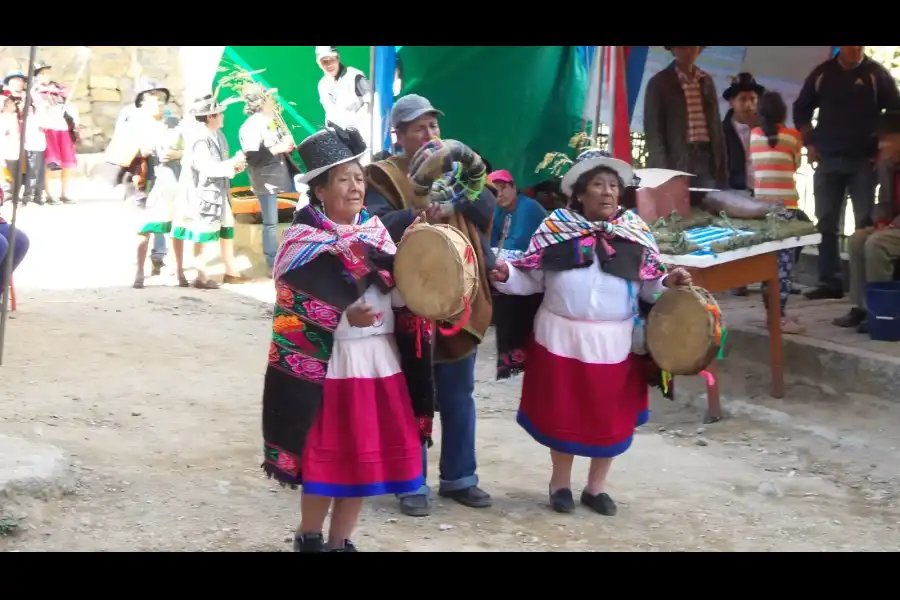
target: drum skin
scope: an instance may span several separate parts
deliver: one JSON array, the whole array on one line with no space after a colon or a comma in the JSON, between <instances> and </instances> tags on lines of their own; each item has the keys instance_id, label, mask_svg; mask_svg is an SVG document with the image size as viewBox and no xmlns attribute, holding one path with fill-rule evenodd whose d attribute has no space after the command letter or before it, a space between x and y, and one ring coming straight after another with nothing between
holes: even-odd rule
<instances>
[{"instance_id":1,"label":"drum skin","mask_svg":"<svg viewBox=\"0 0 900 600\"><path fill-rule=\"evenodd\" d=\"M397 288L410 311L420 317L435 321L452 321L462 316L466 311L466 303L472 299L478 290L478 272L472 247L460 231L449 225L418 224L409 228L398 247L394 267L394 276Z\"/></svg>"},{"instance_id":2,"label":"drum skin","mask_svg":"<svg viewBox=\"0 0 900 600\"><path fill-rule=\"evenodd\" d=\"M711 295L701 288L667 289L660 297L649 313L647 328L647 349L658 366L674 375L695 375L706 369L715 359L718 352L718 345L716 315L707 308L710 305L718 307Z\"/></svg>"}]
</instances>

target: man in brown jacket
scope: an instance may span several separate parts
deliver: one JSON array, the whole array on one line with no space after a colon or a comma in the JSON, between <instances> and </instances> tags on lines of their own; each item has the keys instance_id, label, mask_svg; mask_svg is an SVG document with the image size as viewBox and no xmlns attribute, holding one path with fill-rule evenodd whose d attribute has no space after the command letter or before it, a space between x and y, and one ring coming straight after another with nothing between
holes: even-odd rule
<instances>
[{"instance_id":1,"label":"man in brown jacket","mask_svg":"<svg viewBox=\"0 0 900 600\"><path fill-rule=\"evenodd\" d=\"M694 64L704 46L666 46L675 59L669 66L652 77L647 84L644 108L644 129L648 152L647 167L682 171L693 174L692 187L723 189L727 184L726 151L716 89L712 78Z\"/></svg>"},{"instance_id":2,"label":"man in brown jacket","mask_svg":"<svg viewBox=\"0 0 900 600\"><path fill-rule=\"evenodd\" d=\"M439 331L435 335L434 380L442 430L439 469L439 495L472 508L488 508L492 502L491 496L478 486L475 440L476 414L474 395L474 372L477 349L492 320L491 288L485 275L494 267L494 257L487 240L491 230L496 198L485 188L476 200L459 207L432 203L428 220L437 220L455 226L472 243L481 280L478 293L472 301L468 324L458 333L446 336ZM418 213L411 205L415 194L408 173L411 159L420 148L431 140L441 138L438 118L444 114L422 96L411 94L398 99L392 110L391 119L401 151L388 159L367 166L367 186L365 204L370 214L379 217L395 241L399 241ZM431 508L429 487L425 484L419 491L400 496L400 509L406 516L427 517ZM427 473L427 457L423 447L423 471Z\"/></svg>"}]
</instances>

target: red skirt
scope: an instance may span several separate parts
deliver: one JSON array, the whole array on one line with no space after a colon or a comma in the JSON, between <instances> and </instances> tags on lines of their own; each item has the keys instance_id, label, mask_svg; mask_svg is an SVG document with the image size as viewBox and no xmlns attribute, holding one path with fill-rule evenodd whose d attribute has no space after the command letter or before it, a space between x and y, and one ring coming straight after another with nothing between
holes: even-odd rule
<instances>
[{"instance_id":1,"label":"red skirt","mask_svg":"<svg viewBox=\"0 0 900 600\"><path fill-rule=\"evenodd\" d=\"M55 165L59 168L64 169L71 169L77 166L75 147L69 131L45 130L46 144L45 157L45 164L49 166Z\"/></svg>"},{"instance_id":2,"label":"red skirt","mask_svg":"<svg viewBox=\"0 0 900 600\"><path fill-rule=\"evenodd\" d=\"M517 421L538 443L562 453L593 458L611 458L622 454L631 447L635 428L649 421L649 394L645 359L630 353L632 323L597 323L574 321L557 316L542 308L535 319L535 337L528 350L524 373L523 388Z\"/></svg>"},{"instance_id":3,"label":"red skirt","mask_svg":"<svg viewBox=\"0 0 900 600\"><path fill-rule=\"evenodd\" d=\"M322 407L309 433L302 458L303 488L305 493L330 497L363 497L412 492L424 485L421 439L404 375L400 368L399 355L392 336L380 335L350 340L336 340L324 384Z\"/></svg>"}]
</instances>

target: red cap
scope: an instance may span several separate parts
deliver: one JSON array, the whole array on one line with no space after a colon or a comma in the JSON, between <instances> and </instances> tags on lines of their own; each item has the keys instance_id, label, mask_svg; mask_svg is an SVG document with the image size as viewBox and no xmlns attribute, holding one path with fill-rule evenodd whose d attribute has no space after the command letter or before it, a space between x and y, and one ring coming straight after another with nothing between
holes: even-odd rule
<instances>
[{"instance_id":1,"label":"red cap","mask_svg":"<svg viewBox=\"0 0 900 600\"><path fill-rule=\"evenodd\" d=\"M506 170L500 170L498 171L494 171L488 175L488 181L495 184L499 182L508 183L514 183L514 180L511 174Z\"/></svg>"}]
</instances>

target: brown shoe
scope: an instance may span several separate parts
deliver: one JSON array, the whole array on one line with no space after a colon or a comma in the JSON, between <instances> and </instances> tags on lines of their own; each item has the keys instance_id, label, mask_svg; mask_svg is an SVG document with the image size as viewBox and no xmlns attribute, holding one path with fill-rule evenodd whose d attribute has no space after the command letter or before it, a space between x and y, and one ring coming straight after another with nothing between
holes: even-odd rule
<instances>
[{"instance_id":1,"label":"brown shoe","mask_svg":"<svg viewBox=\"0 0 900 600\"><path fill-rule=\"evenodd\" d=\"M197 289L206 290L211 290L220 289L220 285L212 280L205 280L201 281L196 279L193 283L193 287Z\"/></svg>"},{"instance_id":2,"label":"brown shoe","mask_svg":"<svg viewBox=\"0 0 900 600\"><path fill-rule=\"evenodd\" d=\"M241 275L233 276L235 275L224 275L223 284L230 284L234 285L247 283L251 281L251 278Z\"/></svg>"}]
</instances>

